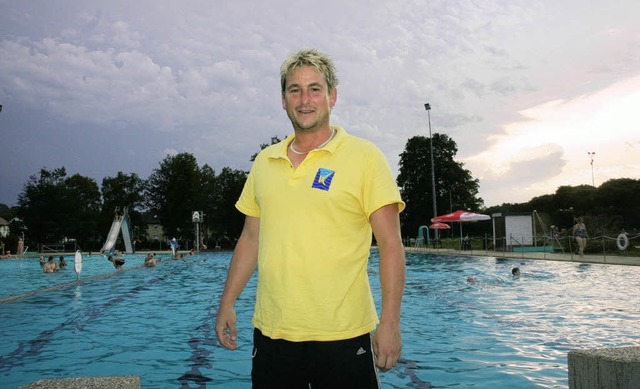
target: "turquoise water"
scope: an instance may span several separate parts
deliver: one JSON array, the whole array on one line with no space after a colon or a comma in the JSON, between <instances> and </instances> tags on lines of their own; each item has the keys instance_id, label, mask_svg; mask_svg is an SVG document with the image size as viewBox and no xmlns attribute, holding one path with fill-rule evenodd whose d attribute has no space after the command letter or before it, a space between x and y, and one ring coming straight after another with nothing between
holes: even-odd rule
<instances>
[{"instance_id":1,"label":"turquoise water","mask_svg":"<svg viewBox=\"0 0 640 389\"><path fill-rule=\"evenodd\" d=\"M44 378L103 375L139 375L144 388L250 388L251 344L251 318L256 277L251 280L237 304L240 348L233 352L216 344L214 326L216 307L225 279L230 253L203 253L183 261L164 260L151 269L141 267L144 255L126 255L126 271L116 272L107 260L99 256L84 259L81 284L74 284L73 257L66 257L69 267L56 274L42 274L36 259L0 260L0 298L61 284L72 284L0 304L0 388L13 388ZM640 267L597 265L484 257L460 257L410 253L407 257L407 280L403 312L403 358L397 367L381 376L384 388L447 388L474 387L567 388L567 352L572 349L637 345L640 316ZM378 257L374 250L371 257L370 276L376 300L379 304ZM523 276L515 279L509 275L513 266L520 266ZM465 279L474 276L480 282L470 285Z\"/></svg>"}]
</instances>

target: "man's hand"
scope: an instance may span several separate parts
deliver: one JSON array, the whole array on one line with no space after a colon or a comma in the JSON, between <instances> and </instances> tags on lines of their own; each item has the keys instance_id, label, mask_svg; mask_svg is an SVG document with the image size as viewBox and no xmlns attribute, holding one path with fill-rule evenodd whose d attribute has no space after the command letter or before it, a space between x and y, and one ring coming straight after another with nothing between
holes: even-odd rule
<instances>
[{"instance_id":1,"label":"man's hand","mask_svg":"<svg viewBox=\"0 0 640 389\"><path fill-rule=\"evenodd\" d=\"M221 345L230 350L235 350L237 347L237 339L236 316L235 312L233 308L220 308L217 315L217 319L215 327L217 337Z\"/></svg>"},{"instance_id":2,"label":"man's hand","mask_svg":"<svg viewBox=\"0 0 640 389\"><path fill-rule=\"evenodd\" d=\"M383 371L387 371L394 367L400 357L401 349L401 337L399 324L386 324L383 320L380 324L373 337L373 350L376 357L376 366Z\"/></svg>"}]
</instances>

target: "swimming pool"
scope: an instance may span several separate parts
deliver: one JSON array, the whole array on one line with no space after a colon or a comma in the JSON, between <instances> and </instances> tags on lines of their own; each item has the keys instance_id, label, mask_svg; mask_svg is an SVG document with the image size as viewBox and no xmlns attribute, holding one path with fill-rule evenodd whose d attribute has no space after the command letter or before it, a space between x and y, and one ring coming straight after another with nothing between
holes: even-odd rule
<instances>
[{"instance_id":1,"label":"swimming pool","mask_svg":"<svg viewBox=\"0 0 640 389\"><path fill-rule=\"evenodd\" d=\"M567 353L570 349L637 345L640 319L640 267L568 263L485 257L462 257L407 253L407 280L403 312L403 358L397 368L381 375L384 388L464 387L567 388ZM104 375L139 375L144 388L250 388L251 347L251 322L255 277L250 281L238 302L239 350L230 351L218 346L213 328L218 299L223 288L230 252L204 254L188 258L188 262L164 260L155 268L132 268L143 263L143 255L127 255L126 272L114 272L111 263L99 256L85 258L82 278L94 277L79 285L74 284L0 304L0 316L3 326L0 338L0 387L11 388L45 378ZM0 278L15 280L13 287L4 281L0 298L33 289L74 281L73 258L68 256L69 267L57 274L42 274L37 260L0 260ZM379 305L378 254L373 250L370 268L371 284ZM515 280L510 274L513 266L520 266L523 275ZM465 280L474 276L479 282L472 285Z\"/></svg>"}]
</instances>

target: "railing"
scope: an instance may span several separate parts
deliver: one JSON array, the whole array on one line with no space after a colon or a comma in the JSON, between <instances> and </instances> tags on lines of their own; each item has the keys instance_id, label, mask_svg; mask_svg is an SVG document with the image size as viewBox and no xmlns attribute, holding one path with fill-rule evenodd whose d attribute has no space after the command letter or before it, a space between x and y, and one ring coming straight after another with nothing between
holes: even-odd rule
<instances>
[{"instance_id":1,"label":"railing","mask_svg":"<svg viewBox=\"0 0 640 389\"><path fill-rule=\"evenodd\" d=\"M577 254L577 246L575 240L572 236L542 236L534 237L518 236L500 237L495 239L488 235L484 237L448 238L440 239L435 246L433 240L426 243L417 239L406 239L405 243L407 247L415 248L421 251L465 250L501 252L505 253L520 252L532 252ZM624 233L616 235L604 235L589 237L584 252L586 254L597 254L605 256L609 255L628 256L640 256L640 234L634 235ZM533 242L533 244L526 244L522 242Z\"/></svg>"},{"instance_id":2,"label":"railing","mask_svg":"<svg viewBox=\"0 0 640 389\"><path fill-rule=\"evenodd\" d=\"M57 253L74 252L79 249L79 248L75 242L73 243L64 244L54 243L44 243L40 244L40 248L39 252L43 254L50 253Z\"/></svg>"}]
</instances>

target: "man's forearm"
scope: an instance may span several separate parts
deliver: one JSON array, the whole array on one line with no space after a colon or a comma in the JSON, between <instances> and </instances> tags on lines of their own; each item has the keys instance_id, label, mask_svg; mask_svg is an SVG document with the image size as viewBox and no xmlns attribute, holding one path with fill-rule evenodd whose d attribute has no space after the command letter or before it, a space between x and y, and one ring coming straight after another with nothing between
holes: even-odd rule
<instances>
[{"instance_id":1,"label":"man's forearm","mask_svg":"<svg viewBox=\"0 0 640 389\"><path fill-rule=\"evenodd\" d=\"M244 288L256 268L257 262L257 248L254 248L250 245L244 245L239 241L232 258L225 286L222 298L220 304L225 305L234 304L236 299Z\"/></svg>"},{"instance_id":2,"label":"man's forearm","mask_svg":"<svg viewBox=\"0 0 640 389\"><path fill-rule=\"evenodd\" d=\"M258 247L258 226L259 220L254 218L247 218L242 233L234 251L230 265L224 290L220 303L221 306L228 306L232 307L253 273L257 265Z\"/></svg>"},{"instance_id":3,"label":"man's forearm","mask_svg":"<svg viewBox=\"0 0 640 389\"><path fill-rule=\"evenodd\" d=\"M382 308L381 321L392 323L399 323L402 299L404 291L405 279L405 258L404 249L399 239L398 242L394 242L379 247L380 263L380 278L382 297Z\"/></svg>"}]
</instances>

